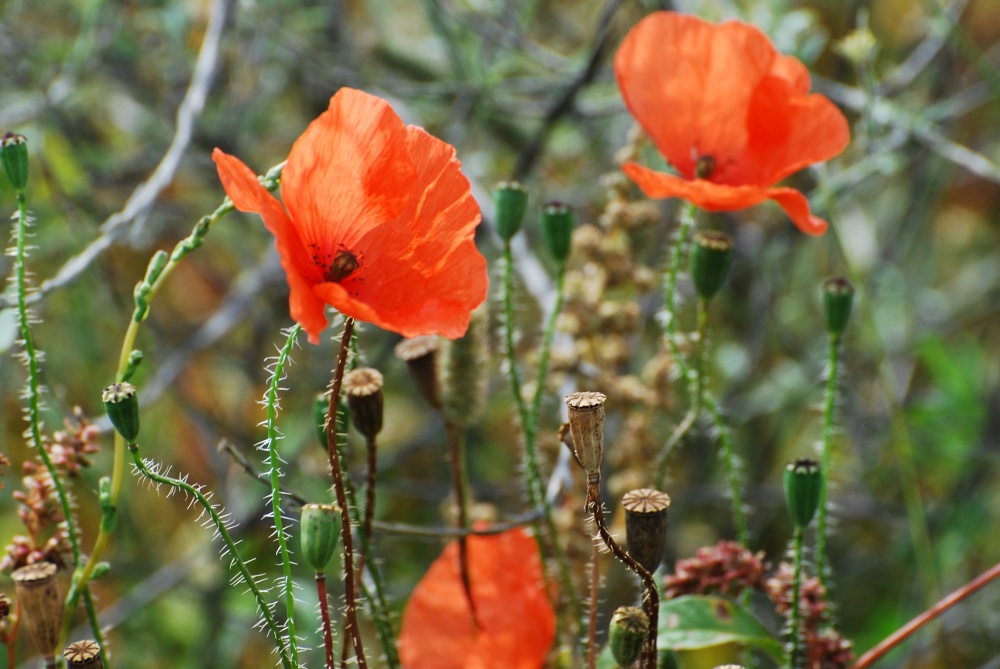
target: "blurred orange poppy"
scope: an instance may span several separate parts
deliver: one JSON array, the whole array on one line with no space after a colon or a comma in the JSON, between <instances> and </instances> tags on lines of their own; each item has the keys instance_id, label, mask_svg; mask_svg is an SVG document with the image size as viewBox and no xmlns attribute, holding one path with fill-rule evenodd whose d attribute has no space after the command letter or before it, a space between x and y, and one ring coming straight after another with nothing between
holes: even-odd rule
<instances>
[{"instance_id":1,"label":"blurred orange poppy","mask_svg":"<svg viewBox=\"0 0 1000 669\"><path fill-rule=\"evenodd\" d=\"M640 21L626 36L615 58L615 74L627 107L679 176L658 172L632 162L622 167L650 198L681 197L711 212L743 209L769 199L776 201L804 233L824 234L828 223L811 214L806 198L796 189L770 187L794 172L839 154L850 142L846 118L825 96L808 94L811 84L808 72L799 60L779 54L765 34L753 26L736 21L715 25L695 17L671 12L657 12Z\"/></svg>"},{"instance_id":2,"label":"blurred orange poppy","mask_svg":"<svg viewBox=\"0 0 1000 669\"><path fill-rule=\"evenodd\" d=\"M398 646L402 665L407 669L538 669L542 667L555 638L555 614L547 597L536 541L520 528L491 536L470 535L468 545L472 595L481 628L475 628L460 575L458 542L450 543L417 585L404 612Z\"/></svg>"},{"instance_id":3,"label":"blurred orange poppy","mask_svg":"<svg viewBox=\"0 0 1000 669\"><path fill-rule=\"evenodd\" d=\"M268 230L273 234L290 289L290 312L315 344L326 325L325 305L330 304L343 314L410 337L436 333L452 339L464 335L473 309L485 300L487 288L486 262L475 246L474 231L482 216L452 147L417 127L405 125L386 100L346 87L331 98L329 109L313 121L293 146L282 174L282 204L258 182L254 172L238 159L216 148L213 154L222 184L238 210L260 214Z\"/></svg>"}]
</instances>

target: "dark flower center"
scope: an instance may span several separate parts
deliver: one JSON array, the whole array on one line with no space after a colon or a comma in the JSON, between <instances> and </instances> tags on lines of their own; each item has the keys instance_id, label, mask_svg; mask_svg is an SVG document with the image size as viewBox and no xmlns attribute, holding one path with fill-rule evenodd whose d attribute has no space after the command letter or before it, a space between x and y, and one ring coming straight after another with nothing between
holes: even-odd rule
<instances>
[{"instance_id":1,"label":"dark flower center","mask_svg":"<svg viewBox=\"0 0 1000 669\"><path fill-rule=\"evenodd\" d=\"M697 179L709 179L715 171L716 166L716 162L714 157L710 155L702 155L697 158L695 166L696 167L695 171Z\"/></svg>"},{"instance_id":2,"label":"dark flower center","mask_svg":"<svg viewBox=\"0 0 1000 669\"><path fill-rule=\"evenodd\" d=\"M324 272L324 280L330 282L339 282L345 279L358 269L360 264L356 256L349 251L341 249Z\"/></svg>"}]
</instances>

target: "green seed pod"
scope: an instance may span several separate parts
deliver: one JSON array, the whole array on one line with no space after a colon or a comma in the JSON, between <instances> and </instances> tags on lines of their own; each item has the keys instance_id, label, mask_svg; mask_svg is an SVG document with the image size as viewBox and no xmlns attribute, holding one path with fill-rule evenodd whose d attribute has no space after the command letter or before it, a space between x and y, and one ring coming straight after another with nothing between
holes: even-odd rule
<instances>
[{"instance_id":1,"label":"green seed pod","mask_svg":"<svg viewBox=\"0 0 1000 669\"><path fill-rule=\"evenodd\" d=\"M306 563L317 573L325 571L327 565L335 553L340 537L342 519L340 507L334 504L323 504L311 503L303 505L301 512L301 544Z\"/></svg>"},{"instance_id":2,"label":"green seed pod","mask_svg":"<svg viewBox=\"0 0 1000 669\"><path fill-rule=\"evenodd\" d=\"M637 607L623 606L615 610L609 625L609 638L608 642L615 660L619 667L629 668L637 660L641 652L644 641L649 631L650 620L643 610Z\"/></svg>"},{"instance_id":3,"label":"green seed pod","mask_svg":"<svg viewBox=\"0 0 1000 669\"><path fill-rule=\"evenodd\" d=\"M100 648L96 641L92 640L84 640L74 642L67 646L63 653L68 669L104 669L104 664L100 656Z\"/></svg>"},{"instance_id":4,"label":"green seed pod","mask_svg":"<svg viewBox=\"0 0 1000 669\"><path fill-rule=\"evenodd\" d=\"M575 220L575 214L570 206L557 202L552 202L547 204L542 208L540 218L540 227L547 247L551 255L558 265L563 266L569 253Z\"/></svg>"},{"instance_id":5,"label":"green seed pod","mask_svg":"<svg viewBox=\"0 0 1000 669\"><path fill-rule=\"evenodd\" d=\"M839 336L844 330L849 320L853 304L854 288L846 279L837 277L826 280L823 284L823 303L827 332L832 335Z\"/></svg>"},{"instance_id":6,"label":"green seed pod","mask_svg":"<svg viewBox=\"0 0 1000 669\"><path fill-rule=\"evenodd\" d=\"M0 140L0 161L9 180L18 193L25 191L28 174L28 162L27 139L22 135L7 132Z\"/></svg>"},{"instance_id":7,"label":"green seed pod","mask_svg":"<svg viewBox=\"0 0 1000 669\"><path fill-rule=\"evenodd\" d=\"M497 233L505 243L510 241L520 228L527 207L528 193L527 188L521 183L514 181L505 181L497 184L493 195L495 210L495 221Z\"/></svg>"},{"instance_id":8,"label":"green seed pod","mask_svg":"<svg viewBox=\"0 0 1000 669\"><path fill-rule=\"evenodd\" d=\"M125 440L127 444L135 444L140 427L139 416L139 405L135 387L128 383L115 383L102 391L102 399L108 416L112 424Z\"/></svg>"},{"instance_id":9,"label":"green seed pod","mask_svg":"<svg viewBox=\"0 0 1000 669\"><path fill-rule=\"evenodd\" d=\"M709 301L716 295L725 282L733 259L733 241L729 235L719 232L710 231L695 234L691 248L690 265L690 273L698 293L703 300Z\"/></svg>"},{"instance_id":10,"label":"green seed pod","mask_svg":"<svg viewBox=\"0 0 1000 669\"><path fill-rule=\"evenodd\" d=\"M811 522L819 506L820 495L823 484L823 474L817 461L809 459L798 459L786 466L784 476L784 484L787 508L797 528L804 530Z\"/></svg>"}]
</instances>

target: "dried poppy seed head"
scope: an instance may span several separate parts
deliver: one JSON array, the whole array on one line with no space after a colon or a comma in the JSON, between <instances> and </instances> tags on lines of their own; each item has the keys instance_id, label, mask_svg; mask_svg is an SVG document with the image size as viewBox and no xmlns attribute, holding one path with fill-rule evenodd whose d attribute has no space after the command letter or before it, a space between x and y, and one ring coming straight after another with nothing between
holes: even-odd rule
<instances>
[{"instance_id":1,"label":"dried poppy seed head","mask_svg":"<svg viewBox=\"0 0 1000 669\"><path fill-rule=\"evenodd\" d=\"M103 669L104 665L100 655L100 648L96 641L92 640L80 640L72 643L64 649L63 655L67 663L68 669Z\"/></svg>"},{"instance_id":2,"label":"dried poppy seed head","mask_svg":"<svg viewBox=\"0 0 1000 669\"><path fill-rule=\"evenodd\" d=\"M40 653L49 660L55 657L60 631L63 607L56 578L57 565L47 562L39 562L15 570L11 575L15 585L17 599L21 607L23 619Z\"/></svg>"},{"instance_id":3,"label":"dried poppy seed head","mask_svg":"<svg viewBox=\"0 0 1000 669\"><path fill-rule=\"evenodd\" d=\"M374 438L381 431L383 424L383 375L373 368L358 368L348 373L343 380L343 387L351 413L352 421L359 431L368 438Z\"/></svg>"},{"instance_id":4,"label":"dried poppy seed head","mask_svg":"<svg viewBox=\"0 0 1000 669\"><path fill-rule=\"evenodd\" d=\"M600 468L603 457L604 437L603 425L605 416L604 405L607 397L602 392L582 391L568 395L565 399L568 409L570 431L577 460L588 474L588 478L596 480L600 478Z\"/></svg>"},{"instance_id":5,"label":"dried poppy seed head","mask_svg":"<svg viewBox=\"0 0 1000 669\"><path fill-rule=\"evenodd\" d=\"M405 362L421 396L435 409L440 409L441 405L438 377L438 353L440 345L438 336L433 335L425 335L403 340L394 349L395 355Z\"/></svg>"},{"instance_id":6,"label":"dried poppy seed head","mask_svg":"<svg viewBox=\"0 0 1000 669\"><path fill-rule=\"evenodd\" d=\"M629 553L651 574L658 568L662 557L668 525L668 511L671 501L667 494L654 489L644 488L630 491L623 496L622 505L625 511L626 525L626 541Z\"/></svg>"}]
</instances>

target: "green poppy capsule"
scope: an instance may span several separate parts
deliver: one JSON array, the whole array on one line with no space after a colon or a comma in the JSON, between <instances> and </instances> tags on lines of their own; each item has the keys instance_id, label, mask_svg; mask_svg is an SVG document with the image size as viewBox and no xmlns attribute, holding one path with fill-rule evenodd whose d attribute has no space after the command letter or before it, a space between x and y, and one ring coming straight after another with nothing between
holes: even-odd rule
<instances>
[{"instance_id":1,"label":"green poppy capsule","mask_svg":"<svg viewBox=\"0 0 1000 669\"><path fill-rule=\"evenodd\" d=\"M139 416L139 405L135 387L129 383L123 382L114 384L104 389L102 397L106 412L112 424L128 444L135 444L140 427Z\"/></svg>"},{"instance_id":2,"label":"green poppy capsule","mask_svg":"<svg viewBox=\"0 0 1000 669\"><path fill-rule=\"evenodd\" d=\"M609 644L614 658L619 667L631 667L637 660L641 652L644 641L649 631L650 620L643 610L637 607L623 606L615 610L609 626Z\"/></svg>"},{"instance_id":3,"label":"green poppy capsule","mask_svg":"<svg viewBox=\"0 0 1000 669\"><path fill-rule=\"evenodd\" d=\"M504 242L509 242L520 229L527 206L528 194L527 188L521 183L514 181L505 181L498 184L493 194L495 213L496 231Z\"/></svg>"},{"instance_id":4,"label":"green poppy capsule","mask_svg":"<svg viewBox=\"0 0 1000 669\"><path fill-rule=\"evenodd\" d=\"M28 174L28 161L27 140L22 134L6 133L0 140L0 161L8 178L16 191L21 192L25 191Z\"/></svg>"},{"instance_id":5,"label":"green poppy capsule","mask_svg":"<svg viewBox=\"0 0 1000 669\"><path fill-rule=\"evenodd\" d=\"M823 474L817 461L809 459L798 459L786 466L784 474L784 484L787 508L797 528L804 529L810 524L818 508L823 481Z\"/></svg>"},{"instance_id":6,"label":"green poppy capsule","mask_svg":"<svg viewBox=\"0 0 1000 669\"><path fill-rule=\"evenodd\" d=\"M825 280L823 284L823 302L826 327L829 334L836 336L843 332L849 320L853 304L854 288L845 278L838 277Z\"/></svg>"},{"instance_id":7,"label":"green poppy capsule","mask_svg":"<svg viewBox=\"0 0 1000 669\"><path fill-rule=\"evenodd\" d=\"M312 503L303 505L301 512L301 544L306 563L316 572L324 572L335 552L340 538L342 519L341 510L336 504L325 504Z\"/></svg>"},{"instance_id":8,"label":"green poppy capsule","mask_svg":"<svg viewBox=\"0 0 1000 669\"><path fill-rule=\"evenodd\" d=\"M724 233L711 231L696 234L693 239L690 260L690 272L694 283L700 297L707 301L712 299L718 292L724 284L731 266L733 257L733 242L731 237Z\"/></svg>"},{"instance_id":9,"label":"green poppy capsule","mask_svg":"<svg viewBox=\"0 0 1000 669\"><path fill-rule=\"evenodd\" d=\"M545 205L542 209L540 219L540 227L548 250L553 258L560 266L564 264L570 250L571 241L575 220L575 214L570 206L557 202L552 202Z\"/></svg>"}]
</instances>

